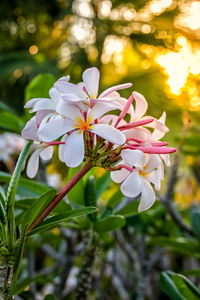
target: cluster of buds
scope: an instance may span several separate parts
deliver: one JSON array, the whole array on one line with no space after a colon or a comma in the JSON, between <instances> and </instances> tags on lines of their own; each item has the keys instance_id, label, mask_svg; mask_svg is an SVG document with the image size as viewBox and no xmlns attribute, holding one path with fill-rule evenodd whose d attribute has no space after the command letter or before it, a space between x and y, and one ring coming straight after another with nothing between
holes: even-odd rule
<instances>
[{"instance_id":1,"label":"cluster of buds","mask_svg":"<svg viewBox=\"0 0 200 300\"><path fill-rule=\"evenodd\" d=\"M25 107L32 109L29 111L36 114L27 123L22 132L22 136L26 138L34 141L27 167L27 175L32 178L37 174L39 162L39 157L48 161L52 156L53 152L53 147L59 146L59 159L69 167L78 167L83 161L88 162L93 166L99 166L111 171L111 176L112 180L118 183L122 183L121 188L122 193L128 197L135 197L141 193L141 199L139 207L139 212L148 209L154 202L156 198L152 183L158 191L160 187L160 182L163 178L163 161L168 165L170 164L169 153L175 152L175 148L166 147L168 143L159 141L168 130L165 124L165 112L159 120L149 116L144 116L147 109L147 102L143 96L137 92L133 92L128 100L120 96L119 90L131 87L130 83L118 85L110 88L98 95L99 83L99 72L97 68L92 68L85 70L82 77L83 81L75 85L69 82L69 76L63 77L56 81L53 87L49 91L50 99L46 98L40 98L32 99L26 103Z\"/></svg>"}]
</instances>

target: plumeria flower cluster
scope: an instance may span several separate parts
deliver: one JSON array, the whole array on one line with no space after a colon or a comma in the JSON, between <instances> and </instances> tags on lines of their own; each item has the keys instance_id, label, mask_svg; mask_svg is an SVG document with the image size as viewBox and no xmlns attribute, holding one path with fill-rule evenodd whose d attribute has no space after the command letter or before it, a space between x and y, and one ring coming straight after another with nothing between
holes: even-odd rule
<instances>
[{"instance_id":1,"label":"plumeria flower cluster","mask_svg":"<svg viewBox=\"0 0 200 300\"><path fill-rule=\"evenodd\" d=\"M94 166L100 166L110 171L112 180L118 183L122 183L121 188L122 193L128 197L135 197L141 193L141 199L139 207L139 212L148 209L154 202L156 197L152 184L159 191L161 181L164 175L163 161L168 165L170 164L169 155L177 149L168 147L166 142L158 141L169 131L165 124L166 116L164 112L159 120L150 116L144 116L147 110L147 102L143 96L137 92L133 92L128 100L120 96L119 90L131 87L130 83L123 84L114 86L106 90L99 95L99 79L100 75L97 68L90 68L83 72L82 77L83 81L77 84L70 83L70 76L63 77L56 81L54 85L49 92L50 99L46 98L38 98L32 99L26 103L25 107L30 108L30 112L35 114L27 123L22 132L22 136L26 138L34 141L30 151L31 155L28 162L27 169L27 175L32 178L36 176L39 164L39 157L48 160L53 156L53 147L59 147L59 159L69 167L78 167L84 160Z\"/></svg>"}]
</instances>

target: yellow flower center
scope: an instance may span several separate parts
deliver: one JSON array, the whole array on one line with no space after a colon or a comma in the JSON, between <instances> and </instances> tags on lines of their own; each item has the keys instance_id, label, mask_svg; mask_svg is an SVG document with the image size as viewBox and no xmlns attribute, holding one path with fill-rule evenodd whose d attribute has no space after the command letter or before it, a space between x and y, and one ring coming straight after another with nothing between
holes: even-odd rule
<instances>
[{"instance_id":1,"label":"yellow flower center","mask_svg":"<svg viewBox=\"0 0 200 300\"><path fill-rule=\"evenodd\" d=\"M88 117L86 121L82 120L84 119L78 118L76 120L77 123L73 126L78 129L79 129L79 133L81 134L82 132L87 130L89 129L93 129L93 126L91 125L90 124L92 120L92 119L90 116L89 119Z\"/></svg>"}]
</instances>

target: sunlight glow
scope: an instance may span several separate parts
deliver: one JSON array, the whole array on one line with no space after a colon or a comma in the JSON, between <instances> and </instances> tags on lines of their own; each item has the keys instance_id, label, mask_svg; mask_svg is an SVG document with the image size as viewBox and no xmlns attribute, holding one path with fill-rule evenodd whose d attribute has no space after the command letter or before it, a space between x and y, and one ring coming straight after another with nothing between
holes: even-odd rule
<instances>
[{"instance_id":1,"label":"sunlight glow","mask_svg":"<svg viewBox=\"0 0 200 300\"><path fill-rule=\"evenodd\" d=\"M190 74L195 75L200 74L200 50L196 49L192 49L191 45L187 41L185 37L181 36L177 38L177 45L181 48L176 52L171 51L167 51L163 54L158 54L156 58L156 62L164 68L164 71L168 77L167 82L169 86L172 93L176 95L180 95L181 91L185 84L187 79Z\"/></svg>"}]
</instances>

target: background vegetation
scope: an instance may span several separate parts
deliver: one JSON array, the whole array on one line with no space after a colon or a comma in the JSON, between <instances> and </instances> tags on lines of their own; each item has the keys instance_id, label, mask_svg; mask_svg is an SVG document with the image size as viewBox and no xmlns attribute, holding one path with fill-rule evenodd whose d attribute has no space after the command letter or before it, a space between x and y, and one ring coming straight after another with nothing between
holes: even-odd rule
<instances>
[{"instance_id":1,"label":"background vegetation","mask_svg":"<svg viewBox=\"0 0 200 300\"><path fill-rule=\"evenodd\" d=\"M100 210L98 216L100 224L95 226L95 234L91 236L91 229L94 225L95 213L89 217L78 218L33 237L27 246L20 279L18 299L44 299L45 295L51 294L58 299L73 299L77 285L89 290L89 299L199 299L198 290L191 284L200 285L200 267L199 263L200 235L200 167L200 139L199 120L200 98L200 40L200 1L152 0L148 1L138 0L134 1L82 0L23 1L19 0L7 1L2 0L0 14L0 130L0 161L1 168L0 179L3 189L7 189L8 175L12 171L23 142L18 140L13 149L9 148L15 137L11 136L5 148L5 131L19 134L29 116L23 109L24 102L34 97L48 97L48 90L60 76L69 74L73 82L80 82L82 71L91 66L97 66L101 73L101 90L111 85L126 82L133 82L133 89L143 94L149 103L148 112L156 117L160 116L164 109L167 113L167 125L170 130L165 139L178 149L177 155L172 155L172 166L169 170L157 202L149 211L137 214L137 202L122 198L117 186L110 182L109 175L98 169L93 175L96 180L86 178L68 196L70 202L66 199L54 214L75 207L87 206L88 189L92 187L97 191L93 200ZM59 189L73 173L63 165L58 165L56 155L51 163L42 167L37 178L38 183L22 180L17 195L16 212L19 213L30 205L32 199L39 197L47 188L46 183ZM116 225L109 229L109 218L114 218ZM85 276L85 286L80 283L81 271ZM121 92L125 96L130 95L130 90ZM83 271L83 261L87 263Z\"/></svg>"}]
</instances>

